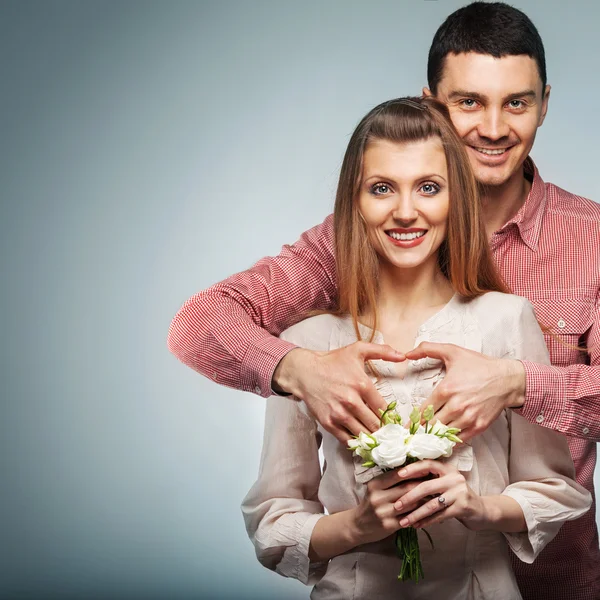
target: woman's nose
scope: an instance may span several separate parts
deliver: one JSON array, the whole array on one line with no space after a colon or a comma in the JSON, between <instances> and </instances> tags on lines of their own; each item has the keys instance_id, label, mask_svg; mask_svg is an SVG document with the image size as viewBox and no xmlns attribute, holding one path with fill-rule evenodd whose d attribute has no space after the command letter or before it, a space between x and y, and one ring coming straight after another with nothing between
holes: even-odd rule
<instances>
[{"instance_id":1,"label":"woman's nose","mask_svg":"<svg viewBox=\"0 0 600 600\"><path fill-rule=\"evenodd\" d=\"M395 220L405 223L409 223L415 220L418 216L415 204L411 195L409 194L405 194L398 198L398 201L393 211L392 216Z\"/></svg>"}]
</instances>

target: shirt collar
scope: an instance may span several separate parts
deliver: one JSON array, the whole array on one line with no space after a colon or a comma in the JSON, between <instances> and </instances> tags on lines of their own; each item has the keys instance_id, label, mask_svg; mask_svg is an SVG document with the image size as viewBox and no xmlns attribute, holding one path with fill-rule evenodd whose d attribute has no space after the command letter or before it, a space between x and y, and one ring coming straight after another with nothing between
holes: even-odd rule
<instances>
[{"instance_id":1,"label":"shirt collar","mask_svg":"<svg viewBox=\"0 0 600 600\"><path fill-rule=\"evenodd\" d=\"M545 185L532 159L529 156L524 163L524 171L525 177L531 180L532 184L528 195L525 202L517 212L500 230L505 230L512 224L516 225L523 240L528 247L534 251L537 251L538 245L546 203L546 192Z\"/></svg>"}]
</instances>

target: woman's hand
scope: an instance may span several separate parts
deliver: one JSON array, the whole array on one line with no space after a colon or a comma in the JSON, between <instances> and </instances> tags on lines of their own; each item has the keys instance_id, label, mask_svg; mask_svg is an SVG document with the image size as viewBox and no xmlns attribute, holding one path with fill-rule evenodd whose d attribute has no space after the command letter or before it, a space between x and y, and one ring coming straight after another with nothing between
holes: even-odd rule
<instances>
[{"instance_id":1,"label":"woman's hand","mask_svg":"<svg viewBox=\"0 0 600 600\"><path fill-rule=\"evenodd\" d=\"M468 486L464 477L454 466L435 460L422 460L398 469L398 479L406 481L419 478L420 482L407 491L395 502L393 510L397 514L401 514L399 526L421 528L453 518L458 519L465 527L475 530L490 526L492 518L488 513L488 508L483 498L477 494ZM427 480L421 479L430 476Z\"/></svg>"},{"instance_id":2,"label":"woman's hand","mask_svg":"<svg viewBox=\"0 0 600 600\"><path fill-rule=\"evenodd\" d=\"M363 500L353 511L352 517L353 529L353 538L357 545L377 541L389 536L401 528L399 512L394 506L396 502L421 484L421 480L417 479L406 481L406 477L399 477L399 471L406 467L401 467L385 473L371 480L367 485L367 491ZM420 503L419 499L411 503L403 502L403 508L407 510L416 509Z\"/></svg>"}]
</instances>

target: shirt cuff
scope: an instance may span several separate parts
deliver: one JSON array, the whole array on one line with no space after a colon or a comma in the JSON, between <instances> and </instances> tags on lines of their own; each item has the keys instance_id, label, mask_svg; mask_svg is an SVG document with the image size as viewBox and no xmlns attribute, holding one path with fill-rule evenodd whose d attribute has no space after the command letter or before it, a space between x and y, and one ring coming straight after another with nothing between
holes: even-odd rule
<instances>
[{"instance_id":1,"label":"shirt cuff","mask_svg":"<svg viewBox=\"0 0 600 600\"><path fill-rule=\"evenodd\" d=\"M260 395L265 398L275 394L271 387L273 374L277 366L284 356L298 346L270 335L251 342L241 362L241 373L242 389Z\"/></svg>"},{"instance_id":2,"label":"shirt cuff","mask_svg":"<svg viewBox=\"0 0 600 600\"><path fill-rule=\"evenodd\" d=\"M503 495L513 498L520 506L523 512L526 523L527 531L523 532L512 533L502 532L513 552L523 563L532 564L543 548L555 537L563 523L563 521L551 523L548 522L544 523L544 532L541 531L530 502L525 495L521 493L516 489L508 489L503 492Z\"/></svg>"},{"instance_id":3,"label":"shirt cuff","mask_svg":"<svg viewBox=\"0 0 600 600\"><path fill-rule=\"evenodd\" d=\"M565 381L560 369L551 366L534 363L527 361L521 361L524 367L526 378L526 386L525 401L522 407L514 410L529 421L560 431L564 431L565 423L573 422L573 416L568 413L566 404L564 400L567 396Z\"/></svg>"},{"instance_id":4,"label":"shirt cuff","mask_svg":"<svg viewBox=\"0 0 600 600\"><path fill-rule=\"evenodd\" d=\"M282 575L295 578L305 585L315 585L322 577L326 570L328 561L318 562L314 563L309 560L309 552L310 542L313 530L318 520L324 516L323 514L312 514L302 521L295 520L293 527L298 529L294 532L290 532L288 537L298 540L296 544L287 547L284 552L282 559L275 570Z\"/></svg>"}]
</instances>

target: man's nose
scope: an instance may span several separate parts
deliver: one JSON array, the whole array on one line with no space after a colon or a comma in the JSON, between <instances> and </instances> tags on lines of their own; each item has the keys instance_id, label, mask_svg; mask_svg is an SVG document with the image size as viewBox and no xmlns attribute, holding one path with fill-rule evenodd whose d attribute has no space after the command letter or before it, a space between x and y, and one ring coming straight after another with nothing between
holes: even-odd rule
<instances>
[{"instance_id":1,"label":"man's nose","mask_svg":"<svg viewBox=\"0 0 600 600\"><path fill-rule=\"evenodd\" d=\"M505 118L504 112L500 109L488 109L484 111L483 110L482 119L477 129L480 137L495 141L508 136L510 132L509 126Z\"/></svg>"}]
</instances>

